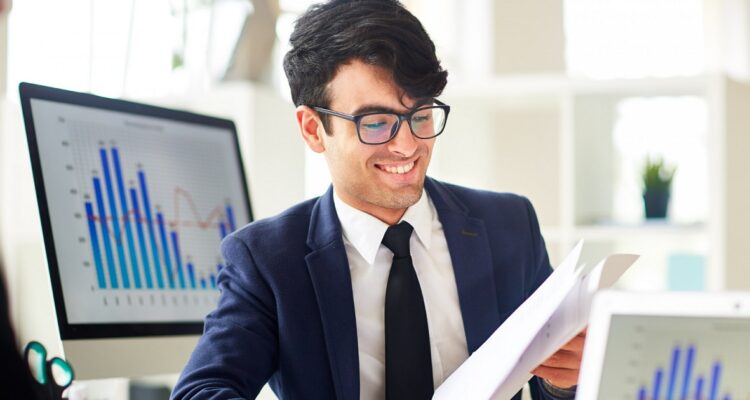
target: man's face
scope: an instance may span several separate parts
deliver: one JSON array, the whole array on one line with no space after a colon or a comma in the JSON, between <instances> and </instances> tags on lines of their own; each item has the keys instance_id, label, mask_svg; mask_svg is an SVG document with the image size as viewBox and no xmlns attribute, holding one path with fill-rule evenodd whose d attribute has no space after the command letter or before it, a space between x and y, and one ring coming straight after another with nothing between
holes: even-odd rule
<instances>
[{"instance_id":1,"label":"man's face","mask_svg":"<svg viewBox=\"0 0 750 400\"><path fill-rule=\"evenodd\" d=\"M336 193L348 204L388 223L396 223L408 207L416 203L420 198L435 139L420 139L413 136L407 122L403 121L395 138L385 144L375 145L363 144L358 138L355 124L345 119L328 116L329 135L323 134L323 153L327 161ZM389 111L405 114L417 105L417 100L407 97L393 81L389 72L382 68L355 60L341 66L328 86L331 110L354 115L371 111Z\"/></svg>"}]
</instances>

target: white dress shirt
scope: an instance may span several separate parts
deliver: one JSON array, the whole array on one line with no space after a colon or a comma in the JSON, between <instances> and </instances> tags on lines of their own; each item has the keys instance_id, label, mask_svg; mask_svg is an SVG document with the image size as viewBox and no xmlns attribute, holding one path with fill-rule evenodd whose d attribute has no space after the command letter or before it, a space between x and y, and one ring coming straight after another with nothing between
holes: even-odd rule
<instances>
[{"instance_id":1,"label":"white dress shirt","mask_svg":"<svg viewBox=\"0 0 750 400\"><path fill-rule=\"evenodd\" d=\"M385 399L385 352L384 307L386 288L393 255L381 242L388 225L374 217L350 206L334 194L334 203L343 231L343 239L351 273L357 332L361 399ZM463 322L452 264L442 225L432 202L424 190L420 200L406 211L402 219L414 227L410 240L410 250L424 300L428 325L431 350L433 382L436 388L468 358L468 353Z\"/></svg>"}]
</instances>

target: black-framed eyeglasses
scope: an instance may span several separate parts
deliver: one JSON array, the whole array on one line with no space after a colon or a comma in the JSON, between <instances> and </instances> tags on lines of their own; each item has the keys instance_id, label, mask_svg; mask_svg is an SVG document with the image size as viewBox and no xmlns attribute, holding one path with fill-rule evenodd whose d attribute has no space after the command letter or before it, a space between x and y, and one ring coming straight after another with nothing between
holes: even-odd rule
<instances>
[{"instance_id":1,"label":"black-framed eyeglasses","mask_svg":"<svg viewBox=\"0 0 750 400\"><path fill-rule=\"evenodd\" d=\"M406 120L413 135L418 138L423 139L433 138L441 134L445 127L450 108L451 107L436 99L431 105L421 106L405 114L389 112L369 112L356 115L345 114L320 107L312 107L315 111L352 121L355 123L359 140L364 144L375 145L383 144L393 139L399 131L402 121Z\"/></svg>"}]
</instances>

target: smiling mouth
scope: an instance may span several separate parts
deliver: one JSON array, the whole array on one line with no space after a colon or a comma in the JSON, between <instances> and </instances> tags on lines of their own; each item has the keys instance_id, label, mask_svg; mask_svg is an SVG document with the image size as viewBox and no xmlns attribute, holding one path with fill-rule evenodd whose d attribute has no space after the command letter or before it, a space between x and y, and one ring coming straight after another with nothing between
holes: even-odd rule
<instances>
[{"instance_id":1,"label":"smiling mouth","mask_svg":"<svg viewBox=\"0 0 750 400\"><path fill-rule=\"evenodd\" d=\"M377 165L380 170L393 174L403 175L409 172L413 169L415 165L414 161L406 164L396 166L394 165Z\"/></svg>"}]
</instances>

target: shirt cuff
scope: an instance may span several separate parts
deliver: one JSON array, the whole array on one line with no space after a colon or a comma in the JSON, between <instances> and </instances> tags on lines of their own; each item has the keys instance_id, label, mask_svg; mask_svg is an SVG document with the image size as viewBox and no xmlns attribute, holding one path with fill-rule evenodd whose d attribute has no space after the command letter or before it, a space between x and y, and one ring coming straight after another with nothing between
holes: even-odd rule
<instances>
[{"instance_id":1,"label":"shirt cuff","mask_svg":"<svg viewBox=\"0 0 750 400\"><path fill-rule=\"evenodd\" d=\"M549 382L545 379L540 379L542 388L548 394L552 397L560 400L565 399L574 399L576 394L577 384L569 388L561 388L554 385Z\"/></svg>"}]
</instances>

